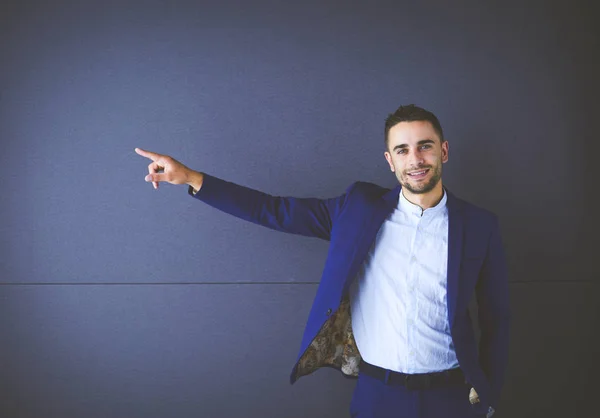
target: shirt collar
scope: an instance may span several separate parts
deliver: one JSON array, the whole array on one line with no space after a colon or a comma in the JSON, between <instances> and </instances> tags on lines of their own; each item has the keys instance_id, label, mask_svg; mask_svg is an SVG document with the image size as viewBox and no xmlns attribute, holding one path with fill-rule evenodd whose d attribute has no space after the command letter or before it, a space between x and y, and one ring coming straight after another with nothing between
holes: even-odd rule
<instances>
[{"instance_id":1,"label":"shirt collar","mask_svg":"<svg viewBox=\"0 0 600 418\"><path fill-rule=\"evenodd\" d=\"M429 208L423 211L421 207L407 200L403 193L403 187L399 194L399 198L398 207L403 211L420 216L422 216L425 212L429 213L434 214L438 213L446 207L447 197L447 193L443 187L443 194L442 198L436 206Z\"/></svg>"}]
</instances>

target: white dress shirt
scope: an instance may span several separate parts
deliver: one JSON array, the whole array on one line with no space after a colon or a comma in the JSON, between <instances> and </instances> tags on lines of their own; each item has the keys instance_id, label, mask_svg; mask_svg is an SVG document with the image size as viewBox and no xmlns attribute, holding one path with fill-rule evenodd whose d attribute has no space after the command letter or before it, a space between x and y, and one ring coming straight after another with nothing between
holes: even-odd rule
<instances>
[{"instance_id":1,"label":"white dress shirt","mask_svg":"<svg viewBox=\"0 0 600 418\"><path fill-rule=\"evenodd\" d=\"M434 207L424 210L407 200L401 190L397 206L391 215L386 219L378 232L376 239L350 288L350 293L353 333L361 356L367 362L390 370L407 373L422 373L439 371L459 367L449 328L447 298L448 216L446 204L447 198L445 190L442 200Z\"/></svg>"}]
</instances>

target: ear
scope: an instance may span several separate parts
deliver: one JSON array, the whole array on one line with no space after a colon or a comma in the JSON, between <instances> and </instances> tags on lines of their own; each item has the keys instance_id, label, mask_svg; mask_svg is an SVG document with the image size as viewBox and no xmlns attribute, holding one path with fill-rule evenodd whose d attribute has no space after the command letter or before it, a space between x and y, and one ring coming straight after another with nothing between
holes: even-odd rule
<instances>
[{"instance_id":1,"label":"ear","mask_svg":"<svg viewBox=\"0 0 600 418\"><path fill-rule=\"evenodd\" d=\"M390 170L393 172L395 172L395 169L392 158L390 153L386 151L385 153L384 151L384 156L390 167Z\"/></svg>"},{"instance_id":2,"label":"ear","mask_svg":"<svg viewBox=\"0 0 600 418\"><path fill-rule=\"evenodd\" d=\"M442 163L446 163L448 161L449 157L449 144L447 140L441 144L442 156Z\"/></svg>"}]
</instances>

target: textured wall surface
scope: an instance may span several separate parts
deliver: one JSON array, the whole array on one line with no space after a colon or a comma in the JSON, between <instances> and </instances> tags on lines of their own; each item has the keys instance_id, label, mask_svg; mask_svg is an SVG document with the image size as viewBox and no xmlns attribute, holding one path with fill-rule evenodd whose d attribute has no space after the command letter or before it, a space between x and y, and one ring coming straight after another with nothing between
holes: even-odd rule
<instances>
[{"instance_id":1,"label":"textured wall surface","mask_svg":"<svg viewBox=\"0 0 600 418\"><path fill-rule=\"evenodd\" d=\"M0 212L0 417L346 417L354 382L328 368L289 386L289 376L327 252L327 242L278 233L232 218L189 197L184 186L162 185L158 191L143 180L148 162L132 150L139 147L173 156L190 167L274 195L329 197L338 195L358 179L392 187L396 181L383 157L383 121L398 105L415 103L433 111L440 119L450 146L450 161L444 165L444 184L459 196L499 215L509 264L513 320L510 367L498 417L584 417L594 413L592 378L599 370L596 331L600 324L596 299L599 289L596 178L600 39L593 2L523 1L370 1L360 5L341 1L74 1L10 0L0 3L0 164L3 173Z\"/></svg>"}]
</instances>

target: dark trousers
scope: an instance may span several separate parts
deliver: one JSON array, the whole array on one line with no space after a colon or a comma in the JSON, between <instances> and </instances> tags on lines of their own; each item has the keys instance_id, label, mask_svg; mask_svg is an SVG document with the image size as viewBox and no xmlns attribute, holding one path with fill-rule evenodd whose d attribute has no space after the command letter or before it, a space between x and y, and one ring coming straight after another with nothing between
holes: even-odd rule
<instances>
[{"instance_id":1,"label":"dark trousers","mask_svg":"<svg viewBox=\"0 0 600 418\"><path fill-rule=\"evenodd\" d=\"M469 401L470 386L466 384L418 390L410 390L400 385L390 385L373 377L360 373L358 379L350 406L350 414L352 418L482 418L486 416L474 412Z\"/></svg>"}]
</instances>

